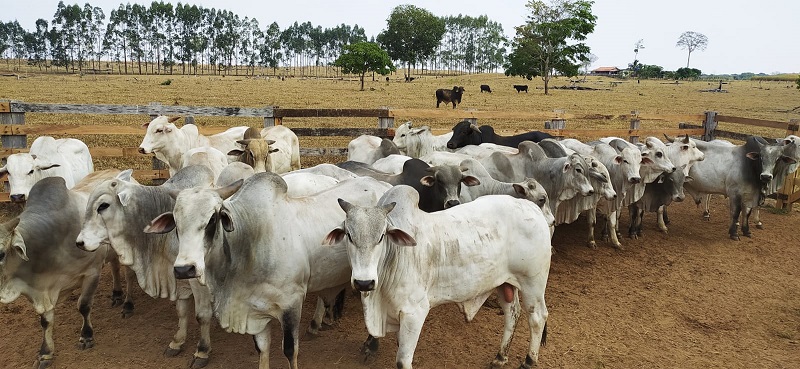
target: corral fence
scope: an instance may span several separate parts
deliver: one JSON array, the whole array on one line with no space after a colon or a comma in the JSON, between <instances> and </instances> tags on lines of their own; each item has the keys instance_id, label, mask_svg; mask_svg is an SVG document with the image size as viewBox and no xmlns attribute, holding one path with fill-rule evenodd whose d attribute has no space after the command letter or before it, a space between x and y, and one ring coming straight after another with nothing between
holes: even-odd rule
<instances>
[{"instance_id":1,"label":"corral fence","mask_svg":"<svg viewBox=\"0 0 800 369\"><path fill-rule=\"evenodd\" d=\"M153 118L159 115L182 116L185 124L193 124L196 117L261 117L265 127L283 124L284 118L377 118L376 128L334 128L324 127L291 129L299 136L327 136L354 137L364 134L390 138L394 135L395 120L428 119L432 118L470 121L477 124L479 119L508 119L545 122L542 131L557 137L592 138L615 136L628 138L632 142L638 142L640 137L670 135L689 135L707 140L724 137L743 140L747 135L742 133L717 129L718 123L724 122L753 127L770 128L797 135L798 120L784 122L726 116L713 111L700 114L640 114L636 111L626 114L572 114L559 110L551 112L523 112L423 109L394 109L386 107L375 109L301 109L270 106L260 107L201 107L154 104L143 105L55 104L45 103L29 103L11 100L0 101L0 156L3 160L13 153L27 152L27 135L58 135L62 136L81 135L128 135L145 136L141 127L73 124L25 124L25 114L62 114L135 115ZM106 157L141 157L137 147L89 147L93 158ZM594 121L624 121L630 125L626 128L567 129L567 121L572 119ZM795 185L800 186L800 179L795 175L790 178L776 198L778 207L800 200L800 191L795 191ZM161 162L153 157L153 169L134 171L134 177L141 181L156 181L168 178L169 174ZM347 156L347 149L340 147L301 147L301 156ZM642 122L677 122L677 128L642 127ZM204 135L214 134L227 130L229 126L198 127ZM0 193L0 201L8 201L8 192ZM514 134L510 131L499 131L500 134Z\"/></svg>"}]
</instances>

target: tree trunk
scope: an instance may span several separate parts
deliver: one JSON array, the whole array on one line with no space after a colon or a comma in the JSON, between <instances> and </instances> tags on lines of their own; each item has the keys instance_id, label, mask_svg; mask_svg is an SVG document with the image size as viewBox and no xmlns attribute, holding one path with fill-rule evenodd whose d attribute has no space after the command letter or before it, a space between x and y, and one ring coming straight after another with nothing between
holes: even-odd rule
<instances>
[{"instance_id":1,"label":"tree trunk","mask_svg":"<svg viewBox=\"0 0 800 369\"><path fill-rule=\"evenodd\" d=\"M360 80L361 84L361 86L360 91L364 91L364 80L366 72L367 71L363 72L362 72Z\"/></svg>"},{"instance_id":2,"label":"tree trunk","mask_svg":"<svg viewBox=\"0 0 800 369\"><path fill-rule=\"evenodd\" d=\"M687 59L687 64L686 68L689 68L689 64L691 53L691 51L689 51Z\"/></svg>"}]
</instances>

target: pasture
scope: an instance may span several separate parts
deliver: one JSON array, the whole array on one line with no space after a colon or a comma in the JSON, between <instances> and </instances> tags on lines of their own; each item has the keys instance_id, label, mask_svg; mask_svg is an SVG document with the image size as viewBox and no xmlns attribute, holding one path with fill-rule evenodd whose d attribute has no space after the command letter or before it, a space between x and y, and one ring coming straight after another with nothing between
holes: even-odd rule
<instances>
[{"instance_id":1,"label":"pasture","mask_svg":"<svg viewBox=\"0 0 800 369\"><path fill-rule=\"evenodd\" d=\"M637 240L621 239L626 251L617 251L601 240L597 251L586 247L585 220L557 227L553 241L555 248L546 298L549 311L547 344L539 353L542 368L800 368L800 250L797 246L800 208L796 205L787 211L762 211L765 230L753 230L753 237L736 242L727 239L727 203L718 197L713 200L711 222L701 222L701 212L690 200L671 206L670 234L659 233L652 214L645 217L643 237ZM643 114L699 114L708 109L735 116L783 121L800 118L800 93L791 82L732 81L725 86L729 93L704 93L699 90L715 88L717 82L624 81L612 88L610 79L591 77L580 85L608 91L551 90L551 95L543 96L540 81L526 81L494 74L437 78L425 76L407 84L392 76L391 81L367 82L365 91L358 91L358 81L311 79L271 79L228 76L78 76L30 74L20 79L0 76L0 99L58 103L195 105L200 106L254 106L275 105L287 108L402 108L435 110L434 89L464 86L466 91L458 110L534 111L545 112L559 109L575 114L621 115L636 110ZM176 358L164 358L162 354L174 331L174 304L162 299L151 299L136 287L134 316L123 321L119 308L109 308L110 278L103 278L93 312L96 346L83 353L75 347L81 322L75 308L78 293L69 294L56 310L56 368L185 368L191 356L192 344ZM496 353L502 331L500 310L483 306L473 322L467 324L454 305L433 309L424 327L415 356L415 368L486 368ZM344 318L331 329L301 341L299 357L301 368L394 368L395 334L382 341L379 356L364 364L358 350L366 335L359 298L348 293ZM28 302L23 299L0 307L0 347L2 367L28 367L33 360L40 340L39 321ZM258 357L249 336L226 334L216 325L212 333L212 357L208 368L256 368ZM149 117L26 114L26 124L98 124L139 126ZM375 127L375 118L284 119L288 127ZM506 368L516 368L524 358L528 327L522 320L517 328ZM87 136L79 137L90 146L138 146L142 136ZM491 124L506 132L542 128L542 122L481 118L478 124ZM568 120L568 128L627 128L627 120L613 119ZM134 160L110 159L95 162L96 168L150 168L149 157ZM261 119L199 119L197 125L262 125ZM437 117L433 110L429 119L414 119L414 125L430 125L441 132L450 129L455 121ZM300 146L345 146L349 138L301 138ZM278 329L273 330L272 368L285 368ZM4 221L20 211L15 205L3 204L1 214ZM302 326L306 327L315 299L306 298ZM642 127L676 127L678 122L642 123ZM529 94L515 92L512 84L529 84ZM191 322L187 343L196 341L196 322ZM337 158L303 158L303 166ZM784 133L766 129L749 132L776 137ZM493 93L479 93L481 84L490 84ZM555 79L552 86L570 85L568 79ZM624 234L629 220L624 213L620 226ZM167 87L159 84L166 79L173 80ZM725 129L737 130L731 123Z\"/></svg>"}]
</instances>

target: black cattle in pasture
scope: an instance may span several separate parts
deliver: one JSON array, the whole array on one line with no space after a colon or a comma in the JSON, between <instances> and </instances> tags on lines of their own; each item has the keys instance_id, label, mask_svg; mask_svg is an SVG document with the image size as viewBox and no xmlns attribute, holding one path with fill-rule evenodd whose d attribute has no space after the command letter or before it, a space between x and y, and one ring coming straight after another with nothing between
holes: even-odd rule
<instances>
[{"instance_id":1,"label":"black cattle in pasture","mask_svg":"<svg viewBox=\"0 0 800 369\"><path fill-rule=\"evenodd\" d=\"M480 86L480 91L481 93L486 92L490 93L492 92L489 85L483 84L481 85Z\"/></svg>"},{"instance_id":2,"label":"black cattle in pasture","mask_svg":"<svg viewBox=\"0 0 800 369\"><path fill-rule=\"evenodd\" d=\"M460 104L463 93L465 90L463 86L454 86L452 90L442 89L437 89L435 94L437 99L437 109L442 101L446 104L452 103L454 110L457 104Z\"/></svg>"},{"instance_id":3,"label":"black cattle in pasture","mask_svg":"<svg viewBox=\"0 0 800 369\"><path fill-rule=\"evenodd\" d=\"M528 85L513 85L517 92L518 93L522 91L528 93Z\"/></svg>"},{"instance_id":4,"label":"black cattle in pasture","mask_svg":"<svg viewBox=\"0 0 800 369\"><path fill-rule=\"evenodd\" d=\"M453 135L447 144L447 149L455 149L469 145L478 145L482 143L490 143L517 148L520 142L527 141L539 142L546 138L554 138L550 134L538 131L533 131L512 136L505 136L497 135L491 126L485 125L479 127L471 122L465 120L456 124L453 129Z\"/></svg>"}]
</instances>

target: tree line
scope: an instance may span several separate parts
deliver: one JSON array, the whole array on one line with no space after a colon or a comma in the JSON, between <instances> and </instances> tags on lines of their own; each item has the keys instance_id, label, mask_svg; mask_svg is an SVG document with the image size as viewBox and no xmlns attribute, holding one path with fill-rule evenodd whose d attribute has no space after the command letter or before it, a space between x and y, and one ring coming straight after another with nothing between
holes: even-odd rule
<instances>
[{"instance_id":1,"label":"tree line","mask_svg":"<svg viewBox=\"0 0 800 369\"><path fill-rule=\"evenodd\" d=\"M33 30L26 30L16 21L0 22L0 58L6 59L7 65L24 63L37 68L81 72L88 70L126 74L257 74L269 69L275 75L283 66L306 74L305 67L313 67L316 74L322 69L326 75L341 73L332 64L343 52L346 45L369 41L362 27L343 24L330 28L296 22L282 30L276 21L262 28L257 19L227 11L187 4L153 1L149 6L137 4L121 4L108 14L101 8L87 3L82 7L76 4L68 5L61 1L50 21L38 19ZM502 26L484 17L459 16L435 17L433 22L411 31L434 38L432 51L416 54L410 59L392 52L391 17L387 21L388 29L370 40L389 50L393 60L430 70L450 70L468 73L491 72L502 67L506 52ZM400 6L393 11L392 16L399 11L428 12L412 6ZM111 61L117 70L110 71Z\"/></svg>"}]
</instances>

